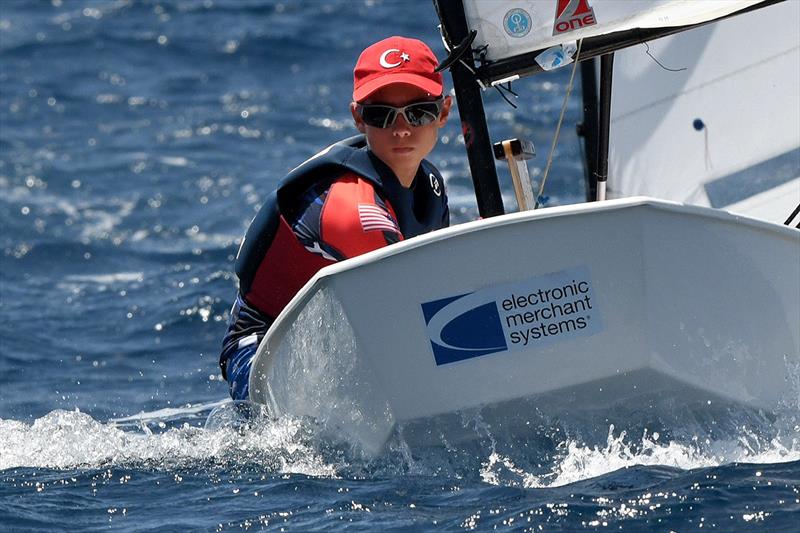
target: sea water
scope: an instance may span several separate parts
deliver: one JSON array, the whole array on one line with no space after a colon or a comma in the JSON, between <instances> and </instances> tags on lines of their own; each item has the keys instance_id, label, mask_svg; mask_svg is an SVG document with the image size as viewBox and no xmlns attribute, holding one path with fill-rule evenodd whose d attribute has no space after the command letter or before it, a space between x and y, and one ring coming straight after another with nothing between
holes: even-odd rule
<instances>
[{"instance_id":1,"label":"sea water","mask_svg":"<svg viewBox=\"0 0 800 533\"><path fill-rule=\"evenodd\" d=\"M410 449L399 433L378 458L368 457L306 419L255 413L243 424L220 376L217 357L235 287L232 262L241 236L267 193L290 168L327 144L355 133L348 110L354 61L363 47L392 33L421 37L443 58L434 9L429 2L210 0L89 0L2 1L0 8L0 531L185 530L489 530L797 530L800 517L800 409L796 398L774 416L737 418L724 432L708 435L687 415L679 432L668 433L649 427L559 420L534 412L532 438L522 443L507 442L476 413L464 413L462 423L480 435L473 447L464 449L445 442L422 451ZM492 90L484 95L493 138L526 137L539 145L540 155L530 163L532 177L540 180L569 78L569 67L516 83L516 111ZM456 113L431 157L446 177L454 224L478 217ZM545 193L550 205L576 202L583 197L581 151L573 126L580 118L580 100L572 96ZM509 177L500 172L507 205L514 205Z\"/></svg>"}]
</instances>

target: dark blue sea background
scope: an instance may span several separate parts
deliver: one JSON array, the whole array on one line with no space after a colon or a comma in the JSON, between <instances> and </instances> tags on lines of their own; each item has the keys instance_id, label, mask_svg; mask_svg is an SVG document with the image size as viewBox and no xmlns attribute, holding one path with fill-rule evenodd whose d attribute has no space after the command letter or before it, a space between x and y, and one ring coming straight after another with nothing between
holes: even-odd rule
<instances>
[{"instance_id":1,"label":"dark blue sea background","mask_svg":"<svg viewBox=\"0 0 800 533\"><path fill-rule=\"evenodd\" d=\"M439 449L412 453L396 440L380 458L369 458L303 419L262 417L245 427L236 424L216 360L236 285L232 264L241 236L266 195L289 169L331 142L355 133L348 110L355 58L366 45L395 33L423 38L444 58L431 2L212 0L1 0L0 5L0 531L89 531L354 530L458 530L797 531L800 526L800 400L775 418L752 425L749 420L710 437L692 428L667 436L645 427L635 431L603 425L585 428L544 417L537 437L517 447L498 441L488 428L476 447L466 450ZM492 89L483 94L494 140L520 135L534 140L540 153L529 165L534 178L542 173L569 80L569 68L517 82L516 112ZM583 199L581 152L575 130L581 111L578 87L570 100L546 193L552 206ZM446 177L454 224L477 218L477 210L456 113L431 157ZM503 192L513 206L509 176L501 171Z\"/></svg>"}]
</instances>

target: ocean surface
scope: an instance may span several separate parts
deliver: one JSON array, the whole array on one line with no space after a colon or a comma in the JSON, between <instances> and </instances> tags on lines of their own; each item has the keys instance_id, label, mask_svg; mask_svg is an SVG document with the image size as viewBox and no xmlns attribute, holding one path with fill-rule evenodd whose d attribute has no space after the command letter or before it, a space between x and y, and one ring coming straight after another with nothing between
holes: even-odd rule
<instances>
[{"instance_id":1,"label":"ocean surface","mask_svg":"<svg viewBox=\"0 0 800 533\"><path fill-rule=\"evenodd\" d=\"M348 110L354 61L364 46L395 33L423 38L444 57L431 2L211 0L1 0L0 5L0 531L28 531L417 530L798 531L800 523L800 400L766 421L746 417L709 437L687 416L683 430L662 434L650 427L627 428L540 418L537 436L519 447L503 442L486 427L474 447L459 451L446 446L413 453L397 437L380 458L370 458L303 418L258 416L245 426L238 422L216 362L236 284L232 269L239 240L262 201L286 171L331 142L355 133ZM521 136L534 140L540 153L529 165L534 178L542 173L568 83L569 68L516 83L516 112L494 91L484 93L493 139ZM545 195L550 205L577 202L583 197L581 152L574 126L581 119L578 89L569 104ZM454 224L478 217L456 114L431 157L446 177ZM501 172L504 193L511 199L510 178Z\"/></svg>"}]
</instances>

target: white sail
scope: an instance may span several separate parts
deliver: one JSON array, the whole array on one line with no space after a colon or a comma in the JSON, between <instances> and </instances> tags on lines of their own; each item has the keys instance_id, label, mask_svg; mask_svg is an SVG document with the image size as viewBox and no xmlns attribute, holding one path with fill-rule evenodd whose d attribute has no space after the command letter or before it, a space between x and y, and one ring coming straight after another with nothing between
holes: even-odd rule
<instances>
[{"instance_id":1,"label":"white sail","mask_svg":"<svg viewBox=\"0 0 800 533\"><path fill-rule=\"evenodd\" d=\"M472 48L485 48L487 60L493 61L543 49L584 38L593 37L640 28L672 27L695 24L717 19L759 3L752 0L529 0L525 2L510 0L464 0L464 8L469 28L478 32Z\"/></svg>"},{"instance_id":2,"label":"white sail","mask_svg":"<svg viewBox=\"0 0 800 533\"><path fill-rule=\"evenodd\" d=\"M800 1L791 0L649 43L650 57L644 44L617 52L615 62L608 187L611 196L644 195L714 207L725 207L793 180L785 194L773 195L773 221L784 218L800 200L800 140ZM665 67L681 71L665 70L653 57Z\"/></svg>"}]
</instances>

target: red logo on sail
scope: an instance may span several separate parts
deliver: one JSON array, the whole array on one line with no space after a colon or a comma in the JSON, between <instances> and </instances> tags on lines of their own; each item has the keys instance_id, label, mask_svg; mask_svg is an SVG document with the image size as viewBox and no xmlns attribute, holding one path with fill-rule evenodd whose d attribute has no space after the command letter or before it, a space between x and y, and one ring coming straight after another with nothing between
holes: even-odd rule
<instances>
[{"instance_id":1,"label":"red logo on sail","mask_svg":"<svg viewBox=\"0 0 800 533\"><path fill-rule=\"evenodd\" d=\"M589 0L558 0L555 17L553 34L554 36L597 24L594 14L593 8L589 6Z\"/></svg>"}]
</instances>

